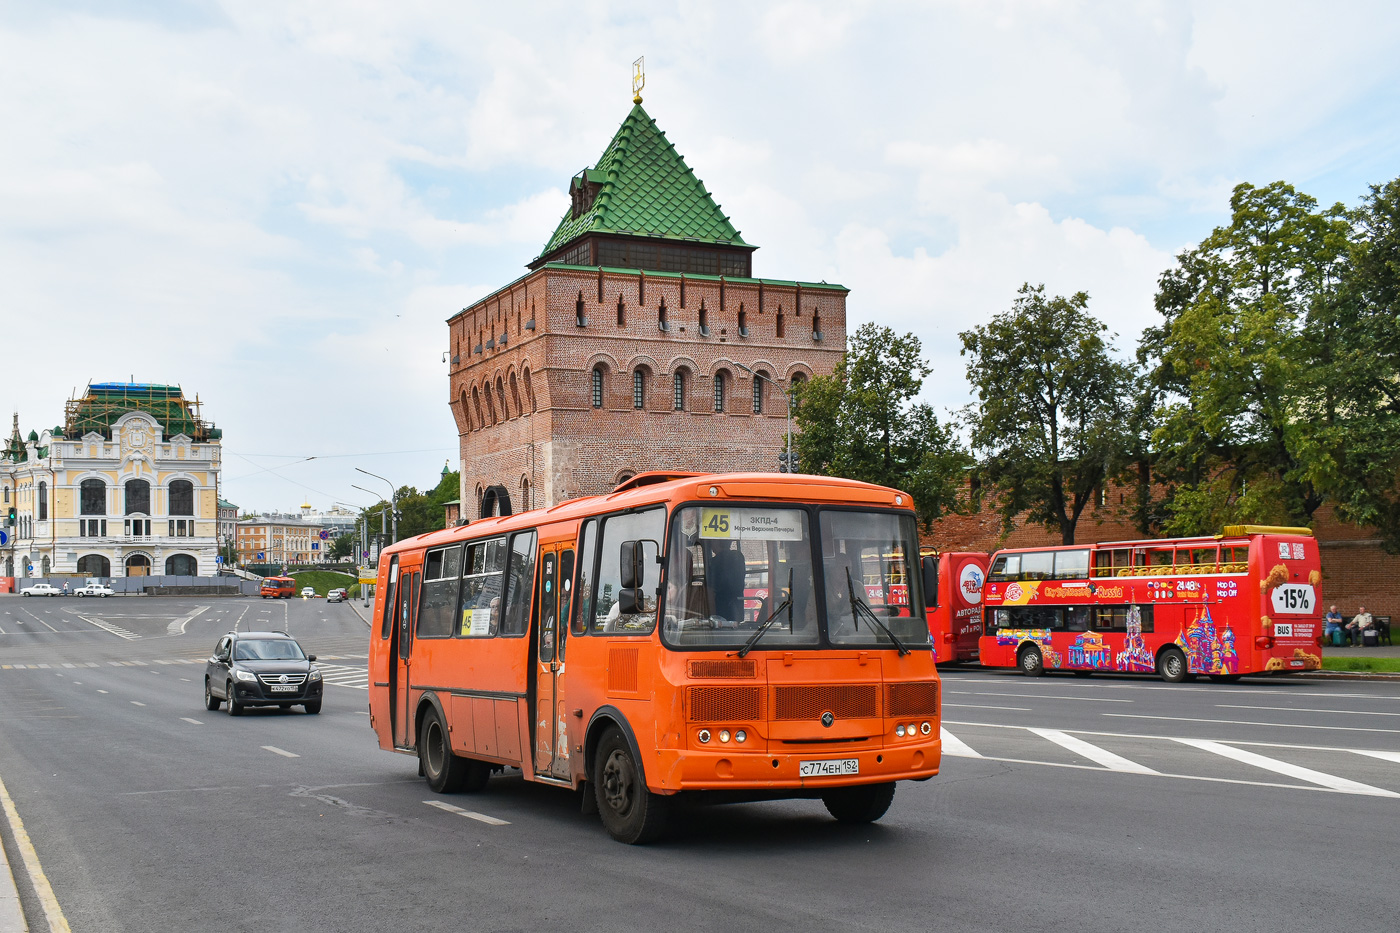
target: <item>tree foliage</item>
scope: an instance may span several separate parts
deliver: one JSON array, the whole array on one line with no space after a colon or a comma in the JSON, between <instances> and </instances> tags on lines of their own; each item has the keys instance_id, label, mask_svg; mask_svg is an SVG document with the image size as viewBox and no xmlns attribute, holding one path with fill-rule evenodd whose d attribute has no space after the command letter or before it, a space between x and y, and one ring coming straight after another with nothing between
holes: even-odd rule
<instances>
[{"instance_id":1,"label":"tree foliage","mask_svg":"<svg viewBox=\"0 0 1400 933\"><path fill-rule=\"evenodd\" d=\"M396 502L399 513L397 538L401 540L445 527L445 504L459 497L459 471L444 471L436 488L423 494L415 486L403 486L396 491ZM385 500L381 500L362 511L362 516L368 519L371 534L375 534L381 526L379 512L391 504Z\"/></svg>"},{"instance_id":2,"label":"tree foliage","mask_svg":"<svg viewBox=\"0 0 1400 933\"><path fill-rule=\"evenodd\" d=\"M345 532L335 538L328 549L328 557L332 560L338 560L352 555L355 549L356 535L351 532Z\"/></svg>"},{"instance_id":3,"label":"tree foliage","mask_svg":"<svg viewBox=\"0 0 1400 933\"><path fill-rule=\"evenodd\" d=\"M1029 520L1061 534L1064 543L1073 543L1079 518L1103 484L1126 460L1133 374L1130 366L1112 359L1104 325L1087 312L1088 296L1083 291L1068 297L1046 295L1043 285L1021 287L1011 310L961 334L968 378L979 400L967 410L972 449L981 456L981 476L990 487L1009 530L1014 516L1027 511Z\"/></svg>"},{"instance_id":4,"label":"tree foliage","mask_svg":"<svg viewBox=\"0 0 1400 933\"><path fill-rule=\"evenodd\" d=\"M910 333L898 337L892 329L867 322L850 337L847 349L830 377L814 377L797 390L795 451L804 472L849 478L905 490L913 496L920 520L927 526L937 517L955 508L964 473L970 461L959 447L950 426L941 424L930 406L915 400L931 368L923 358L920 340Z\"/></svg>"}]
</instances>

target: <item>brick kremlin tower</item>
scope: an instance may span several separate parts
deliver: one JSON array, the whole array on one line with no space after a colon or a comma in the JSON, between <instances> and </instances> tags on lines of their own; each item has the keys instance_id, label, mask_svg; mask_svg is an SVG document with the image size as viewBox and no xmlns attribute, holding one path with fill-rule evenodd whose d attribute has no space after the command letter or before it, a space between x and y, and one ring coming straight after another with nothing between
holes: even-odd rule
<instances>
[{"instance_id":1,"label":"brick kremlin tower","mask_svg":"<svg viewBox=\"0 0 1400 933\"><path fill-rule=\"evenodd\" d=\"M830 375L846 346L846 287L753 277L753 245L747 243L637 99L596 165L570 180L571 206L525 275L449 318L450 404L459 430L463 517L550 506L571 497L604 493L636 473L655 470L682 471L778 470L787 424L784 390L814 375Z\"/></svg>"}]
</instances>

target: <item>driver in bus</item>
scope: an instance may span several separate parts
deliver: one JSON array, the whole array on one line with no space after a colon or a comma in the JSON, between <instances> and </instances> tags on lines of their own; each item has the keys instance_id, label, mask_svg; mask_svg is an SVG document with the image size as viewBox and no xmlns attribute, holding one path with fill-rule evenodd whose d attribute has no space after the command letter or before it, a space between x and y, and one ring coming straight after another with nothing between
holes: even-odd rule
<instances>
[{"instance_id":1,"label":"driver in bus","mask_svg":"<svg viewBox=\"0 0 1400 933\"><path fill-rule=\"evenodd\" d=\"M745 578L747 569L743 553L735 547L735 541L717 543L714 551L706 558L707 582L712 590L715 616L735 625L743 620Z\"/></svg>"}]
</instances>

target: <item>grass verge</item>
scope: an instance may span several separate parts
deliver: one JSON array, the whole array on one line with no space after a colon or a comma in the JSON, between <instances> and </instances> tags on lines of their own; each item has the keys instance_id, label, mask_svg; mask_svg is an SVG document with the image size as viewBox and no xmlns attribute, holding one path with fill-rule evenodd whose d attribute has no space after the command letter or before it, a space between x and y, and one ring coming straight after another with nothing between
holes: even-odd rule
<instances>
[{"instance_id":1,"label":"grass verge","mask_svg":"<svg viewBox=\"0 0 1400 933\"><path fill-rule=\"evenodd\" d=\"M332 571L293 571L289 574L297 581L297 594L299 595L302 587L309 586L314 588L318 596L324 597L329 589L336 588L348 588L358 580L355 576Z\"/></svg>"},{"instance_id":2,"label":"grass verge","mask_svg":"<svg viewBox=\"0 0 1400 933\"><path fill-rule=\"evenodd\" d=\"M1400 658L1368 657L1323 657L1323 670L1363 672L1379 672L1400 673Z\"/></svg>"}]
</instances>

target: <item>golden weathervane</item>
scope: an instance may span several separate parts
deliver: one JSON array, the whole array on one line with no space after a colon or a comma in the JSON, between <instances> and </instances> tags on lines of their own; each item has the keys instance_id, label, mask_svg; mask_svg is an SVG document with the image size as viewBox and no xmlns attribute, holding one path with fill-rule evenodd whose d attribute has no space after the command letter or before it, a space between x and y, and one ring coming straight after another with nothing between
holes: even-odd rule
<instances>
[{"instance_id":1,"label":"golden weathervane","mask_svg":"<svg viewBox=\"0 0 1400 933\"><path fill-rule=\"evenodd\" d=\"M633 100L635 104L642 104L641 92L645 83L644 56L634 61L633 65L632 88L634 96Z\"/></svg>"}]
</instances>

